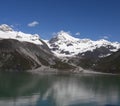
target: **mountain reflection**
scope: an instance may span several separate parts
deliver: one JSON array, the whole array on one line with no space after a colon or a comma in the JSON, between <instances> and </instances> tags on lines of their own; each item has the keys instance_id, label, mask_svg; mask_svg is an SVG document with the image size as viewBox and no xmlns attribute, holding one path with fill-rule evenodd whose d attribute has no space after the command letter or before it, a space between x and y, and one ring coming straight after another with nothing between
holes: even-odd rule
<instances>
[{"instance_id":1,"label":"mountain reflection","mask_svg":"<svg viewBox=\"0 0 120 106\"><path fill-rule=\"evenodd\" d=\"M113 105L115 106L119 106L120 102L120 86L119 84L120 80L119 76L113 76L93 75L34 75L23 73L24 74L12 73L1 73L0 76L0 106L109 106Z\"/></svg>"},{"instance_id":2,"label":"mountain reflection","mask_svg":"<svg viewBox=\"0 0 120 106\"><path fill-rule=\"evenodd\" d=\"M48 99L49 96L53 97L53 101L55 101L57 105L58 106L67 106L77 104L81 105L86 104L90 104L94 105L102 106L109 103L110 104L118 104L120 98L119 95L120 90L120 86L118 86L117 82L114 82L117 80L112 80L108 78L110 77L94 76L81 76L77 78L76 77L66 78L64 78L55 82L54 83L51 88L48 89L45 95L46 99Z\"/></svg>"}]
</instances>

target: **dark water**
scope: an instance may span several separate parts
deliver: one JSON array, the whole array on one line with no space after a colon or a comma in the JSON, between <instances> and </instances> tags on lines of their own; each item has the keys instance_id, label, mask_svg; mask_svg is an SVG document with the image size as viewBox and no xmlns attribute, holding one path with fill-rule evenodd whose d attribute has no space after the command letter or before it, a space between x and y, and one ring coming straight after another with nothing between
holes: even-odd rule
<instances>
[{"instance_id":1,"label":"dark water","mask_svg":"<svg viewBox=\"0 0 120 106\"><path fill-rule=\"evenodd\" d=\"M120 76L102 75L52 75L33 75L25 73L0 73L0 106L120 106Z\"/></svg>"}]
</instances>

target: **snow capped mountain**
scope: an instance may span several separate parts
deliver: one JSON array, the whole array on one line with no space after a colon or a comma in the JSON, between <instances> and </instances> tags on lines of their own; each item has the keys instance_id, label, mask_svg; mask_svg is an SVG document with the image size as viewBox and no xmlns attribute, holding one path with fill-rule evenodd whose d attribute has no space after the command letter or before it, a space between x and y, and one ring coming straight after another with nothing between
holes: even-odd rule
<instances>
[{"instance_id":1,"label":"snow capped mountain","mask_svg":"<svg viewBox=\"0 0 120 106\"><path fill-rule=\"evenodd\" d=\"M110 42L106 40L102 39L101 40L93 41L89 39L80 39L72 37L68 32L61 31L57 33L56 36L53 37L48 43L49 47L51 48L52 52L58 56L63 56L61 57L67 56L65 57L73 56L83 53L88 52L88 51L92 52L96 49L103 47L107 49L109 49L110 52L116 52L120 47L120 43L116 42ZM108 55L107 53L106 56Z\"/></svg>"},{"instance_id":2,"label":"snow capped mountain","mask_svg":"<svg viewBox=\"0 0 120 106\"><path fill-rule=\"evenodd\" d=\"M13 31L13 29L9 26L5 24L1 24L3 25L0 25L0 30L5 32L6 31Z\"/></svg>"},{"instance_id":3,"label":"snow capped mountain","mask_svg":"<svg viewBox=\"0 0 120 106\"><path fill-rule=\"evenodd\" d=\"M45 71L56 71L61 69L65 69L67 70L71 69L71 70L76 68L76 67L62 61L60 59L53 55L53 54L47 45L43 40L38 37L40 36L36 34L34 35L30 34L26 34L22 32L19 32L15 31L9 26L5 24L4 24L0 26L0 71L17 71L21 72L22 71L26 71L30 70L32 71L36 69L36 71L41 71L42 69L43 73Z\"/></svg>"},{"instance_id":4,"label":"snow capped mountain","mask_svg":"<svg viewBox=\"0 0 120 106\"><path fill-rule=\"evenodd\" d=\"M67 69L71 69L72 70L76 69L78 71L83 71L83 69L90 69L97 70L97 69L101 72L109 72L109 70L111 70L110 72L119 72L120 74L120 64L119 60L120 56L120 43L116 42L112 42L102 39L95 41L88 39L81 39L72 37L70 33L68 32L61 31L57 33L56 34L51 40L43 40L39 38L39 35L35 34L34 35L30 34L27 34L20 31L15 31L9 26L5 24L1 24L3 25L0 25L0 70L19 70L19 71L35 69L39 68L43 70L54 69L62 70Z\"/></svg>"},{"instance_id":5,"label":"snow capped mountain","mask_svg":"<svg viewBox=\"0 0 120 106\"><path fill-rule=\"evenodd\" d=\"M103 57L107 56L111 54L111 52L116 52L120 47L120 43L116 42L110 42L106 40L102 39L97 41L93 41L89 39L81 39L72 37L70 33L62 31L58 32L51 40L47 41L45 41L48 45L53 53L57 55L58 57L62 56L62 57L66 56L65 57L75 56L79 54L84 55L84 53L89 51L92 52L96 49L103 47L106 47L104 48L109 49L110 53L107 52L107 54L100 55L99 57ZM33 43L39 45L43 45L43 43L40 39L38 34L34 34L34 35L31 34L27 34L20 31L15 31L9 26L5 24L1 24L3 25L0 25L0 39L13 39L23 42L28 42Z\"/></svg>"},{"instance_id":6,"label":"snow capped mountain","mask_svg":"<svg viewBox=\"0 0 120 106\"><path fill-rule=\"evenodd\" d=\"M68 32L61 31L57 33L57 38L56 36L52 38L58 39L56 40L69 41L78 41L79 39L72 37L69 32Z\"/></svg>"},{"instance_id":7,"label":"snow capped mountain","mask_svg":"<svg viewBox=\"0 0 120 106\"><path fill-rule=\"evenodd\" d=\"M3 25L0 25L0 39L14 39L24 42L28 42L40 45L42 45L42 42L38 39L40 39L38 34L33 34L35 35L29 34L28 34L21 32L15 31L9 26L5 24L1 24Z\"/></svg>"}]
</instances>

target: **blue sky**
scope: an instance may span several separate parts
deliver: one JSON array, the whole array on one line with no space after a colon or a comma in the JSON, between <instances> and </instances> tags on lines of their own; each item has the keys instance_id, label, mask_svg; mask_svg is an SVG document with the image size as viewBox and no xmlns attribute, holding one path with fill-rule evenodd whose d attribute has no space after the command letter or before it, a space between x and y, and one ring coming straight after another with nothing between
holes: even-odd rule
<instances>
[{"instance_id":1,"label":"blue sky","mask_svg":"<svg viewBox=\"0 0 120 106\"><path fill-rule=\"evenodd\" d=\"M36 33L40 34L41 38L45 39L49 39L51 38L53 33L62 30L71 32L73 36L80 38L89 38L95 40L104 38L108 39L112 41L119 41L120 43L120 0L0 0L0 24L4 23L9 25L13 25L15 30L19 30L28 33Z\"/></svg>"}]
</instances>

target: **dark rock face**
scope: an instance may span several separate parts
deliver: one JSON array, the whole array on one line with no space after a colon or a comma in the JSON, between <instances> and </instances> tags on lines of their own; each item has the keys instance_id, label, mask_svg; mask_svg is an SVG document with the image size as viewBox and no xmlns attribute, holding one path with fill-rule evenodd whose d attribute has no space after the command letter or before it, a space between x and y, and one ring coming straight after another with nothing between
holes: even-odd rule
<instances>
[{"instance_id":1,"label":"dark rock face","mask_svg":"<svg viewBox=\"0 0 120 106\"><path fill-rule=\"evenodd\" d=\"M0 69L3 70L14 70L21 71L31 69L33 69L41 66L41 64L37 58L37 51L38 49L34 49L35 46L37 48L37 46L33 44L24 42L20 42L16 40L10 39L3 39L5 40L0 40ZM36 54L33 53L35 53L36 51Z\"/></svg>"},{"instance_id":2,"label":"dark rock face","mask_svg":"<svg viewBox=\"0 0 120 106\"><path fill-rule=\"evenodd\" d=\"M19 71L23 71L33 69L35 69L42 66L42 65L52 67L57 66L54 68L61 68L59 67L61 66L57 67L58 65L57 64L60 60L52 54L47 45L43 42L43 45L36 45L31 43L25 42L21 42L16 40L10 39L2 39L4 40L0 40L0 70L3 71L15 71L13 70Z\"/></svg>"},{"instance_id":3,"label":"dark rock face","mask_svg":"<svg viewBox=\"0 0 120 106\"><path fill-rule=\"evenodd\" d=\"M111 53L111 55L106 57L100 58L99 58L92 53L94 55L90 55L90 54L86 56L85 55L82 57L80 57L80 56L69 59L69 63L73 63L77 65L78 66L80 66L84 68L85 69L90 69L98 72L111 73L120 73L120 50L116 51L118 52Z\"/></svg>"},{"instance_id":4,"label":"dark rock face","mask_svg":"<svg viewBox=\"0 0 120 106\"><path fill-rule=\"evenodd\" d=\"M93 65L101 58L105 58L103 57L109 54L111 55L113 52L109 51L111 50L106 47L99 47L101 48L97 48L92 51L88 51L86 52L80 53L77 55L76 56L76 57L71 58L70 57L69 62L74 64L78 66L80 66L86 69L89 68L93 67Z\"/></svg>"},{"instance_id":5,"label":"dark rock face","mask_svg":"<svg viewBox=\"0 0 120 106\"><path fill-rule=\"evenodd\" d=\"M40 67L40 64L39 64L32 59L26 56L24 56L17 51L12 52L8 52L4 51L5 52L0 52L0 67L1 71L5 71L3 70L8 71L22 71L32 69L39 67Z\"/></svg>"},{"instance_id":6,"label":"dark rock face","mask_svg":"<svg viewBox=\"0 0 120 106\"><path fill-rule=\"evenodd\" d=\"M101 58L109 54L112 54L114 52L111 52L109 48L101 46L100 48L97 48L92 51L86 51L88 52L78 54L78 56L88 58L97 59L101 57Z\"/></svg>"},{"instance_id":7,"label":"dark rock face","mask_svg":"<svg viewBox=\"0 0 120 106\"><path fill-rule=\"evenodd\" d=\"M92 68L96 71L97 71L109 73L120 73L120 50L107 57L103 58L96 62L96 65Z\"/></svg>"},{"instance_id":8,"label":"dark rock face","mask_svg":"<svg viewBox=\"0 0 120 106\"><path fill-rule=\"evenodd\" d=\"M120 73L120 50L119 50L116 52L111 52L108 48L102 47L100 48L98 48L91 52L91 51L86 52L81 54L79 54L75 57L71 58L69 58L68 62L71 63L72 63L85 69L89 69L100 72L109 73ZM99 56L108 55L106 54L110 54L109 56L100 58Z\"/></svg>"}]
</instances>

